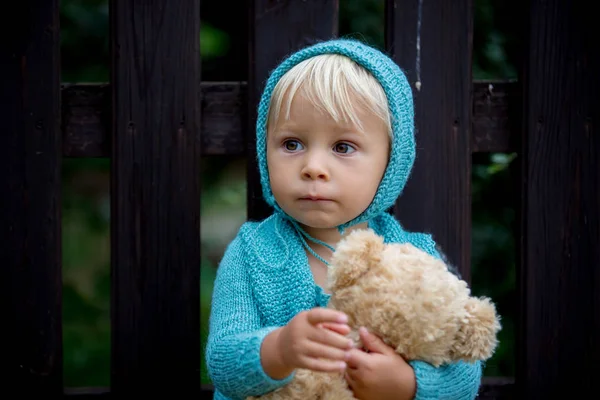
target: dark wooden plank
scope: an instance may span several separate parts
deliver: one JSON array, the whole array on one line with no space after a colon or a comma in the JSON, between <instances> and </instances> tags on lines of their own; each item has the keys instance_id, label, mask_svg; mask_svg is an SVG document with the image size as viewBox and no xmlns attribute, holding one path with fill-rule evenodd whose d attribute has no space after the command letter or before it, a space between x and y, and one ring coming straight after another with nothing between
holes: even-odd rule
<instances>
[{"instance_id":1,"label":"dark wooden plank","mask_svg":"<svg viewBox=\"0 0 600 400\"><path fill-rule=\"evenodd\" d=\"M110 157L111 107L111 88L109 84L65 84L62 89L63 153L65 157ZM220 155L235 156L243 155L245 150L244 144L246 113L246 82L203 82L200 86L202 123L201 127L202 147L202 154L214 156Z\"/></svg>"},{"instance_id":2,"label":"dark wooden plank","mask_svg":"<svg viewBox=\"0 0 600 400\"><path fill-rule=\"evenodd\" d=\"M484 152L516 152L520 150L522 103L520 88L517 81L474 81L473 86L473 105L471 153Z\"/></svg>"},{"instance_id":3,"label":"dark wooden plank","mask_svg":"<svg viewBox=\"0 0 600 400\"><path fill-rule=\"evenodd\" d=\"M213 156L223 155L232 156L241 156L245 154L245 138L248 132L246 128L247 114L247 87L246 82L233 83L223 82L201 82L202 104L201 112L202 116L202 154Z\"/></svg>"},{"instance_id":4,"label":"dark wooden plank","mask_svg":"<svg viewBox=\"0 0 600 400\"><path fill-rule=\"evenodd\" d=\"M4 392L15 391L24 397L51 397L62 392L61 228L61 167L59 19L59 0L38 0L12 4L10 15L11 29L10 36L2 38L3 44L0 48L0 114L3 141L0 150L0 312L2 318L2 347L0 365Z\"/></svg>"},{"instance_id":5,"label":"dark wooden plank","mask_svg":"<svg viewBox=\"0 0 600 400\"><path fill-rule=\"evenodd\" d=\"M489 378L485 377L482 381L480 389L477 398L483 400L507 400L516 398L514 380L513 378ZM65 389L65 398L71 399L84 400L90 399L94 400L107 399L112 398L111 393L109 388L78 388L74 389ZM214 392L212 385L202 385L201 390L201 397L209 396L211 399ZM189 398L193 398L191 395Z\"/></svg>"},{"instance_id":6,"label":"dark wooden plank","mask_svg":"<svg viewBox=\"0 0 600 400\"><path fill-rule=\"evenodd\" d=\"M175 397L184 392L196 398L200 391L199 302L200 231L199 226L200 198L200 57L199 52L200 2L174 2L165 0L141 3L134 0L120 0L110 2L111 23L113 120L111 184L111 221L112 314L111 391L119 396L135 394L140 396L166 392Z\"/></svg>"},{"instance_id":7,"label":"dark wooden plank","mask_svg":"<svg viewBox=\"0 0 600 400\"><path fill-rule=\"evenodd\" d=\"M521 325L522 346L519 346L517 377L520 395L524 398L585 398L588 391L597 391L598 379L595 369L600 358L600 229L600 141L598 128L600 121L600 45L596 38L600 29L591 3L532 0L527 11L529 34L525 37L528 47L524 83L527 135L523 143L523 229L521 237L522 258L520 267Z\"/></svg>"},{"instance_id":8,"label":"dark wooden plank","mask_svg":"<svg viewBox=\"0 0 600 400\"><path fill-rule=\"evenodd\" d=\"M63 156L68 157L110 157L110 103L111 89L109 84L65 84L62 89L63 143ZM202 82L200 87L202 96L201 106L202 124L202 156L240 156L246 154L245 142L248 132L253 133L253 129L246 129L247 111L245 106L247 98L246 82ZM473 83L473 97L472 152L511 152L519 150L520 126L521 120L519 115L521 100L517 82L503 81L478 81Z\"/></svg>"},{"instance_id":9,"label":"dark wooden plank","mask_svg":"<svg viewBox=\"0 0 600 400\"><path fill-rule=\"evenodd\" d=\"M106 387L81 387L79 388L65 388L63 398L73 400L105 400L119 398L112 393L110 388ZM197 392L183 393L183 396L177 396L183 399L187 398L191 399L206 398L205 396L210 396L211 399L214 393L212 386L208 385L202 385L200 391L200 397L197 397ZM178 390L166 392L170 394L177 391Z\"/></svg>"},{"instance_id":10,"label":"dark wooden plank","mask_svg":"<svg viewBox=\"0 0 600 400\"><path fill-rule=\"evenodd\" d=\"M111 396L110 388L106 387L79 387L75 388L65 388L64 393L64 398L81 400L106 400L110 398L114 398L116 396Z\"/></svg>"},{"instance_id":11,"label":"dark wooden plank","mask_svg":"<svg viewBox=\"0 0 600 400\"><path fill-rule=\"evenodd\" d=\"M503 399L510 400L518 398L514 381L514 377L483 377L481 385L477 398L479 400L490 400Z\"/></svg>"},{"instance_id":12,"label":"dark wooden plank","mask_svg":"<svg viewBox=\"0 0 600 400\"><path fill-rule=\"evenodd\" d=\"M249 55L248 92L248 136L246 141L247 147L248 177L247 198L248 220L259 220L268 216L271 212L270 208L263 199L256 159L255 134L256 111L264 85L270 71L287 55L317 40L328 39L337 36L338 6L338 0L292 0L281 2L274 2L270 0L249 0L250 8L249 37L250 48Z\"/></svg>"},{"instance_id":13,"label":"dark wooden plank","mask_svg":"<svg viewBox=\"0 0 600 400\"><path fill-rule=\"evenodd\" d=\"M110 154L111 110L111 88L109 84L84 84L70 85L62 85L62 121L63 143L63 154L67 157L105 157Z\"/></svg>"},{"instance_id":14,"label":"dark wooden plank","mask_svg":"<svg viewBox=\"0 0 600 400\"><path fill-rule=\"evenodd\" d=\"M407 229L430 232L446 254L450 262L456 264L466 281L470 281L471 175L471 122L472 108L471 93L472 13L472 0L442 1L386 0L386 46L400 67L404 69L413 88L417 147L417 157L412 176L397 204L395 213Z\"/></svg>"}]
</instances>

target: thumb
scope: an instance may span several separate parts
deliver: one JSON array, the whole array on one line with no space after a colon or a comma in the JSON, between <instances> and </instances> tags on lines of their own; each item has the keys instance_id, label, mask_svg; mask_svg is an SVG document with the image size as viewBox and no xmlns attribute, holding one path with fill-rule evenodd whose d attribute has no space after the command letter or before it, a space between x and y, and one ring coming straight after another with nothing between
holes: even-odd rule
<instances>
[{"instance_id":1,"label":"thumb","mask_svg":"<svg viewBox=\"0 0 600 400\"><path fill-rule=\"evenodd\" d=\"M376 335L370 333L364 326L359 329L359 334L362 342L364 346L367 350L371 352L384 354L388 353L393 350L386 344Z\"/></svg>"}]
</instances>

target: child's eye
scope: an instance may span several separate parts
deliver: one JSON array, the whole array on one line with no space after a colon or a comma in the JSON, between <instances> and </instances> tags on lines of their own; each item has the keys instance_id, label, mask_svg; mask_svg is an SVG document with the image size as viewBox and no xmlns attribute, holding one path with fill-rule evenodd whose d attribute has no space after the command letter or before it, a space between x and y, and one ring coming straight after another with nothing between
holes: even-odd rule
<instances>
[{"instance_id":1,"label":"child's eye","mask_svg":"<svg viewBox=\"0 0 600 400\"><path fill-rule=\"evenodd\" d=\"M347 154L352 152L355 151L354 147L349 144L345 143L339 143L334 146L335 151L341 153Z\"/></svg>"},{"instance_id":2,"label":"child's eye","mask_svg":"<svg viewBox=\"0 0 600 400\"><path fill-rule=\"evenodd\" d=\"M284 148L288 151L293 151L300 150L302 146L297 140L286 140L283 144Z\"/></svg>"}]
</instances>

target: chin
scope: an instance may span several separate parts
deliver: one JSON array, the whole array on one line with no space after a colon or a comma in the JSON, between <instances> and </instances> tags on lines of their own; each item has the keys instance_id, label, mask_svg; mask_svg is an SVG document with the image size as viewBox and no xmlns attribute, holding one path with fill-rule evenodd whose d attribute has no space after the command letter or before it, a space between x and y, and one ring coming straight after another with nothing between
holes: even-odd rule
<instances>
[{"instance_id":1,"label":"chin","mask_svg":"<svg viewBox=\"0 0 600 400\"><path fill-rule=\"evenodd\" d=\"M304 212L283 206L282 209L286 214L301 225L313 229L335 229L349 220L342 218L334 212L322 212L315 210Z\"/></svg>"},{"instance_id":2,"label":"chin","mask_svg":"<svg viewBox=\"0 0 600 400\"><path fill-rule=\"evenodd\" d=\"M297 222L301 225L309 228L316 229L330 229L335 228L339 225L330 219L315 216L311 217L310 216L300 215L288 214Z\"/></svg>"},{"instance_id":3,"label":"chin","mask_svg":"<svg viewBox=\"0 0 600 400\"><path fill-rule=\"evenodd\" d=\"M337 229L338 226L344 223L344 221L337 221L328 219L316 218L296 218L296 221L303 225L313 229Z\"/></svg>"},{"instance_id":4,"label":"chin","mask_svg":"<svg viewBox=\"0 0 600 400\"><path fill-rule=\"evenodd\" d=\"M327 230L332 229L336 229L338 225L336 224L317 223L313 223L309 222L308 223L300 222L302 224L310 228L314 229Z\"/></svg>"}]
</instances>

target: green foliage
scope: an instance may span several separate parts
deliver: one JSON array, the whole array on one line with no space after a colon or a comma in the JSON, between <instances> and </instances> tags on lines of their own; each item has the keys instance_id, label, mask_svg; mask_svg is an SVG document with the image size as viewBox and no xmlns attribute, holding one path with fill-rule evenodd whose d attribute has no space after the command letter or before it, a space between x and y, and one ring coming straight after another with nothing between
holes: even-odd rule
<instances>
[{"instance_id":1,"label":"green foliage","mask_svg":"<svg viewBox=\"0 0 600 400\"><path fill-rule=\"evenodd\" d=\"M212 294L213 284L216 273L216 266L208 261L202 262L201 275L201 310L200 333L201 352L200 357L200 362L201 384L207 384L211 382L206 369L204 351L206 344L209 328L208 321L210 313L210 305Z\"/></svg>"},{"instance_id":2,"label":"green foliage","mask_svg":"<svg viewBox=\"0 0 600 400\"><path fill-rule=\"evenodd\" d=\"M110 52L109 39L109 11L108 0L61 0L60 7L62 82L107 82L109 78ZM202 21L200 29L200 52L203 60L208 60L221 56L229 50L229 34L212 26L211 22Z\"/></svg>"},{"instance_id":3,"label":"green foliage","mask_svg":"<svg viewBox=\"0 0 600 400\"><path fill-rule=\"evenodd\" d=\"M378 0L363 0L359 1L341 1L339 4L340 10L339 33L342 36L350 37L361 40L377 48L383 50L385 46L385 41L382 21L384 16L385 2Z\"/></svg>"},{"instance_id":4,"label":"green foliage","mask_svg":"<svg viewBox=\"0 0 600 400\"><path fill-rule=\"evenodd\" d=\"M502 329L499 335L500 344L495 354L486 364L485 376L514 376L514 342L516 309L515 311L516 255L514 231L516 222L515 208L518 195L513 176L515 154L484 154L475 156L473 161L472 182L472 284L473 294L489 296L496 303L498 312L502 319Z\"/></svg>"},{"instance_id":5,"label":"green foliage","mask_svg":"<svg viewBox=\"0 0 600 400\"><path fill-rule=\"evenodd\" d=\"M473 69L473 75L475 79L515 79L517 73L512 56L514 52L514 44L516 33L512 31L510 23L514 24L513 13L519 13L518 9L509 10L511 1L501 0L475 0L474 5ZM511 16L510 21L507 17L507 13Z\"/></svg>"},{"instance_id":6,"label":"green foliage","mask_svg":"<svg viewBox=\"0 0 600 400\"><path fill-rule=\"evenodd\" d=\"M66 386L105 386L109 384L110 352L110 252L109 233L108 160L96 159L66 159L63 166L63 207L62 211L63 249L63 312L64 374Z\"/></svg>"}]
</instances>

